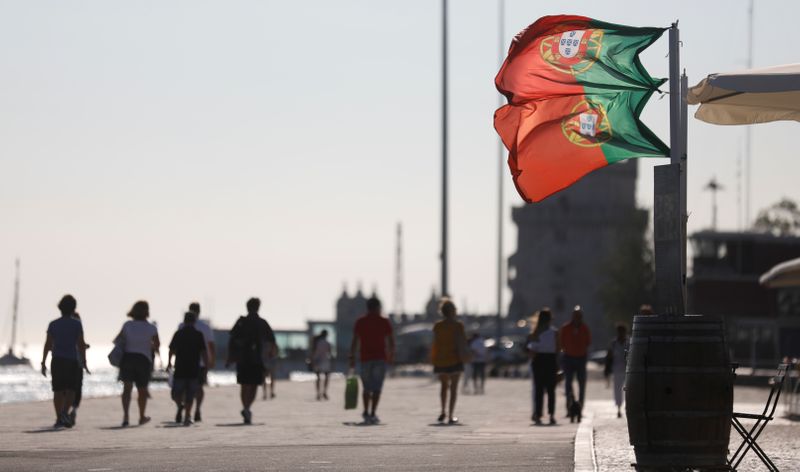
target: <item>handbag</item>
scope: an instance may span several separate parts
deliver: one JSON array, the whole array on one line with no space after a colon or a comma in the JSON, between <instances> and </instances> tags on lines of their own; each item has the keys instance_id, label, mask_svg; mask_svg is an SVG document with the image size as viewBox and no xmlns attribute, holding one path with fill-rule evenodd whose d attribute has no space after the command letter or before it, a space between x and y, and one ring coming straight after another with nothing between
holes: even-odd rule
<instances>
[{"instance_id":1,"label":"handbag","mask_svg":"<svg viewBox=\"0 0 800 472\"><path fill-rule=\"evenodd\" d=\"M358 382L358 378L356 377L351 369L346 380L345 399L345 409L353 409L357 408L358 402L358 393L359 387Z\"/></svg>"},{"instance_id":2,"label":"handbag","mask_svg":"<svg viewBox=\"0 0 800 472\"><path fill-rule=\"evenodd\" d=\"M123 333L121 333L114 342L114 347L108 355L108 359L110 364L114 367L120 367L121 363L124 353L124 349L125 345Z\"/></svg>"}]
</instances>

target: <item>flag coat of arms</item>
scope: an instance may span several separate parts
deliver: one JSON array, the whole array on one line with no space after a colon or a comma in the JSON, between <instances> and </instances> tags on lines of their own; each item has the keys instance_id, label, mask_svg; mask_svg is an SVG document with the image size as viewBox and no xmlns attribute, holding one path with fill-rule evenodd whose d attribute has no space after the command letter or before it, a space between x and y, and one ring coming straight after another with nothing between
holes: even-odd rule
<instances>
[{"instance_id":1,"label":"flag coat of arms","mask_svg":"<svg viewBox=\"0 0 800 472\"><path fill-rule=\"evenodd\" d=\"M661 36L664 28L638 28L606 23L579 16L560 15L543 17L516 36L495 81L497 88L509 102L495 112L494 125L509 153L508 163L518 192L528 202L539 201L569 186L591 171L618 161L636 157L663 157L669 154L669 148L638 119L649 98L666 79L653 79L641 64L638 54Z\"/></svg>"}]
</instances>

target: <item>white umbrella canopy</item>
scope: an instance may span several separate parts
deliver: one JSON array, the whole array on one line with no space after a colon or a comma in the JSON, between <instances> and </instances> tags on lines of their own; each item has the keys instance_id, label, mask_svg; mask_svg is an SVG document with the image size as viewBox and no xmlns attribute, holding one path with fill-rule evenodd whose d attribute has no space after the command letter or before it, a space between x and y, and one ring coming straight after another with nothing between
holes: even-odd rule
<instances>
[{"instance_id":1,"label":"white umbrella canopy","mask_svg":"<svg viewBox=\"0 0 800 472\"><path fill-rule=\"evenodd\" d=\"M796 258L776 265L760 277L760 284L770 288L800 287L800 258Z\"/></svg>"},{"instance_id":2,"label":"white umbrella canopy","mask_svg":"<svg viewBox=\"0 0 800 472\"><path fill-rule=\"evenodd\" d=\"M762 123L781 120L789 120L800 121L800 63L727 73L712 74L688 91L687 100L689 104L701 104L695 114L696 118L709 123L724 125L749 124Z\"/></svg>"}]
</instances>

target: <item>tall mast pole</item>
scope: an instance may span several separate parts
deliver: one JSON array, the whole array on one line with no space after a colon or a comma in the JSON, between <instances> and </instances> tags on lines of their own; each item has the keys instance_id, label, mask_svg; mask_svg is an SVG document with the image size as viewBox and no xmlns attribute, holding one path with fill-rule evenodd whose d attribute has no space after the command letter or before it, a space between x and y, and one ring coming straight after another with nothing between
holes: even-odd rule
<instances>
[{"instance_id":1,"label":"tall mast pole","mask_svg":"<svg viewBox=\"0 0 800 472\"><path fill-rule=\"evenodd\" d=\"M502 140L498 139L498 196L497 265L496 298L497 304L496 311L497 315L496 338L498 343L502 335L503 290L504 273L503 254L503 241L504 205L503 193L504 169L505 165L503 159L505 152L504 146ZM505 9L505 0L499 0L498 23L498 53L499 63L502 64L504 56L504 31ZM498 94L498 104L500 108L503 104L503 96Z\"/></svg>"},{"instance_id":2,"label":"tall mast pole","mask_svg":"<svg viewBox=\"0 0 800 472\"><path fill-rule=\"evenodd\" d=\"M687 104L683 96L688 85L687 77L680 74L680 43L678 25L676 21L669 30L669 81L670 103L670 165L656 166L654 174L654 236L656 259L656 282L658 311L669 316L680 316L686 313L686 221L687 217L686 184L686 146L687 124L685 118Z\"/></svg>"},{"instance_id":3,"label":"tall mast pole","mask_svg":"<svg viewBox=\"0 0 800 472\"><path fill-rule=\"evenodd\" d=\"M751 157L751 125L745 126L745 203L744 207L745 213L744 224L747 228L751 223ZM748 46L747 69L753 68L753 31L754 1L750 0L748 12Z\"/></svg>"},{"instance_id":4,"label":"tall mast pole","mask_svg":"<svg viewBox=\"0 0 800 472\"><path fill-rule=\"evenodd\" d=\"M12 318L12 330L11 343L9 347L9 353L13 355L13 349L16 344L16 336L18 316L19 290L20 281L19 278L20 261L18 257L15 261L15 277Z\"/></svg>"},{"instance_id":5,"label":"tall mast pole","mask_svg":"<svg viewBox=\"0 0 800 472\"><path fill-rule=\"evenodd\" d=\"M442 204L441 253L441 296L449 296L448 277L448 182L448 126L447 122L448 110L448 105L447 74L448 70L447 25L447 0L442 0Z\"/></svg>"}]
</instances>

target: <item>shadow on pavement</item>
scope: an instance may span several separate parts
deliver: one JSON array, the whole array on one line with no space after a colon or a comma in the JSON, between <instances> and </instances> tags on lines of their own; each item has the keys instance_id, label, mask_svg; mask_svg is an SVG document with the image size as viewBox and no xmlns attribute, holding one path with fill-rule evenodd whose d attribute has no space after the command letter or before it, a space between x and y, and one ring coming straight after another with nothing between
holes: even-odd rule
<instances>
[{"instance_id":1,"label":"shadow on pavement","mask_svg":"<svg viewBox=\"0 0 800 472\"><path fill-rule=\"evenodd\" d=\"M428 426L433 427L454 427L465 426L465 424L460 422L458 423L451 424L445 423L434 423L428 424Z\"/></svg>"},{"instance_id":2,"label":"shadow on pavement","mask_svg":"<svg viewBox=\"0 0 800 472\"><path fill-rule=\"evenodd\" d=\"M258 423L246 424L242 422L238 422L236 423L232 423L216 424L213 426L222 427L241 427L258 426L262 426L266 424L267 423Z\"/></svg>"},{"instance_id":3,"label":"shadow on pavement","mask_svg":"<svg viewBox=\"0 0 800 472\"><path fill-rule=\"evenodd\" d=\"M385 423L380 423L376 424L364 422L343 422L342 424L346 426L364 427L379 426L385 426Z\"/></svg>"},{"instance_id":4,"label":"shadow on pavement","mask_svg":"<svg viewBox=\"0 0 800 472\"><path fill-rule=\"evenodd\" d=\"M46 427L48 428L44 428L35 430L31 430L23 431L23 433L30 434L47 433L56 432L60 432L65 430L64 428L60 428Z\"/></svg>"}]
</instances>

